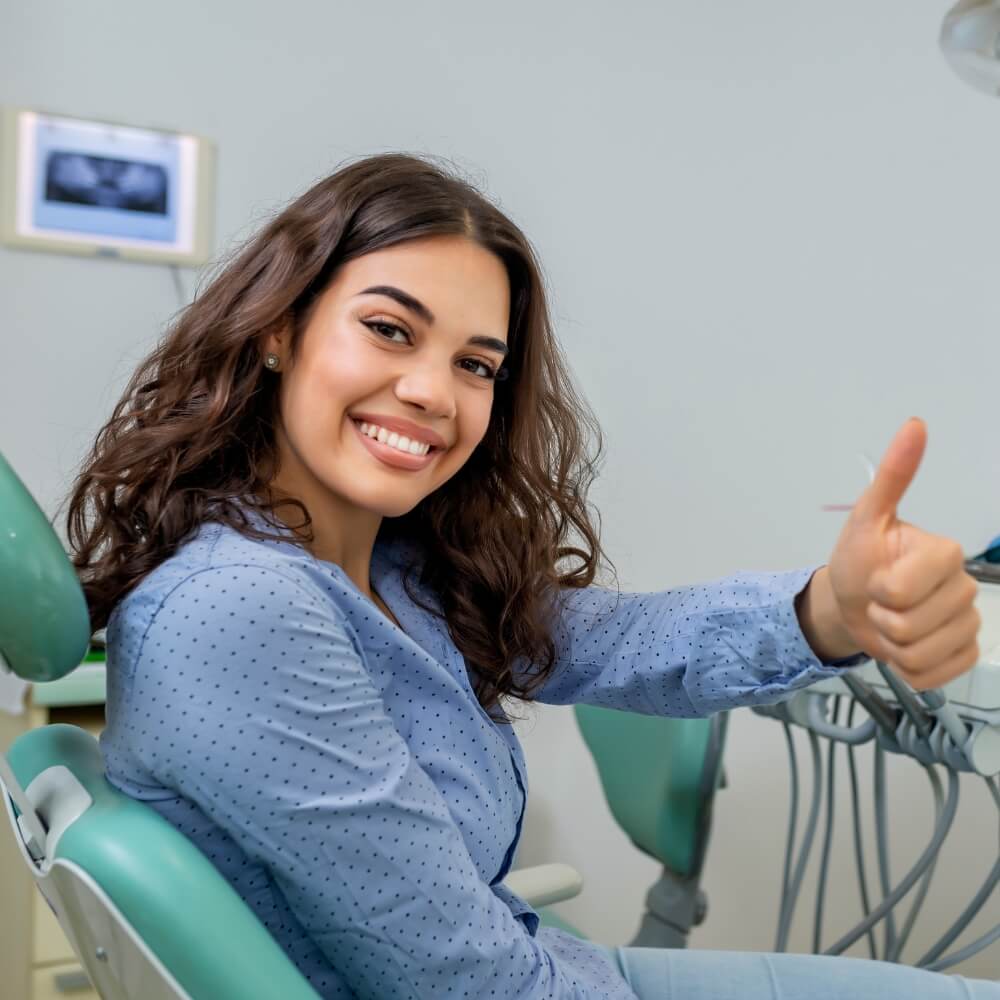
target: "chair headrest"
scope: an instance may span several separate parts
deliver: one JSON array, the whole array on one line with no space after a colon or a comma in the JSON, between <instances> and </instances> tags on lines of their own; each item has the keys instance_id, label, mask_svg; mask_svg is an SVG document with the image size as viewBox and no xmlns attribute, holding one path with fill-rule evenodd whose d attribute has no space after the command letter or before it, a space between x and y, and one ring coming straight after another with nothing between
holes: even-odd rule
<instances>
[{"instance_id":1,"label":"chair headrest","mask_svg":"<svg viewBox=\"0 0 1000 1000\"><path fill-rule=\"evenodd\" d=\"M77 575L49 521L4 457L0 453L0 655L14 673L26 680L40 682L56 680L73 670L84 658L90 638L90 624L86 603Z\"/></svg>"}]
</instances>

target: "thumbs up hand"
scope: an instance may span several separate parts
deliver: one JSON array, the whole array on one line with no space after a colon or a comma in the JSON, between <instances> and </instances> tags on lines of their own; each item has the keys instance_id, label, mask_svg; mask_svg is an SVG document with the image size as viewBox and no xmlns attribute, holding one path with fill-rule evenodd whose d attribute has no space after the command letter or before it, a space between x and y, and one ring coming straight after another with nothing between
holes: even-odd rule
<instances>
[{"instance_id":1,"label":"thumbs up hand","mask_svg":"<svg viewBox=\"0 0 1000 1000\"><path fill-rule=\"evenodd\" d=\"M887 450L872 483L855 504L834 548L828 567L829 584L846 634L865 654L888 663L918 691L939 687L971 668L980 657L977 639L981 618L973 603L978 591L977 583L964 569L963 551L956 541L928 533L897 518L897 507L917 470L927 442L926 424L914 417L902 426Z\"/></svg>"}]
</instances>

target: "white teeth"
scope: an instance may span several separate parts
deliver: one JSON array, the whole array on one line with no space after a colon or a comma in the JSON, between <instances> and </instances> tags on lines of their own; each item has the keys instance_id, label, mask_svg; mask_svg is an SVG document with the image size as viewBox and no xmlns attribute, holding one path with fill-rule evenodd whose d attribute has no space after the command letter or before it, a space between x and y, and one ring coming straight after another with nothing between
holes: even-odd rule
<instances>
[{"instance_id":1,"label":"white teeth","mask_svg":"<svg viewBox=\"0 0 1000 1000\"><path fill-rule=\"evenodd\" d=\"M417 456L426 455L430 449L430 445L409 438L396 432L390 432L385 428L360 421L358 425L362 433L400 451Z\"/></svg>"}]
</instances>

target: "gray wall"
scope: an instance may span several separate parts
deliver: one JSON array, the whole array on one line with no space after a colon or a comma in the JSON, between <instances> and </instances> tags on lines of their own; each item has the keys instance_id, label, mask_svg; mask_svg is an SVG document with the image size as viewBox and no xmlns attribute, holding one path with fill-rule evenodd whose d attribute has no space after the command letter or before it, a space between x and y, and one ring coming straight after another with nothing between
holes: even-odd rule
<instances>
[{"instance_id":1,"label":"gray wall","mask_svg":"<svg viewBox=\"0 0 1000 1000\"><path fill-rule=\"evenodd\" d=\"M879 455L907 415L928 420L931 443L901 515L977 550L1000 530L991 390L1000 359L996 325L996 180L1000 143L1000 106L953 79L934 45L945 3L929 0L857 0L821 5L782 0L669 3L304 3L28 4L0 7L0 102L196 132L218 143L217 245L220 252L345 157L393 148L449 155L472 173L533 238L547 267L559 334L607 436L607 459L593 498L603 514L605 541L626 589L657 589L749 569L786 569L827 558L842 520L819 505L852 501L865 482L857 451ZM51 512L133 365L153 343L178 303L166 268L0 249L0 447ZM598 939L621 944L632 932L644 889L657 873L614 828L568 709L538 709L522 728L534 780L521 861L565 858L585 872L586 892L560 909ZM772 942L786 803L780 727L740 712L730 742L730 788L721 798L707 881L714 909L693 943L709 948L767 948ZM946 925L996 855L996 817L981 791L968 788L921 941ZM893 769L897 870L914 857L926 837L928 790L917 768L898 760ZM853 921L857 906L847 862L832 891L829 934ZM996 951L963 971L996 975ZM808 942L804 910L795 947ZM996 901L978 928L1000 917Z\"/></svg>"}]
</instances>

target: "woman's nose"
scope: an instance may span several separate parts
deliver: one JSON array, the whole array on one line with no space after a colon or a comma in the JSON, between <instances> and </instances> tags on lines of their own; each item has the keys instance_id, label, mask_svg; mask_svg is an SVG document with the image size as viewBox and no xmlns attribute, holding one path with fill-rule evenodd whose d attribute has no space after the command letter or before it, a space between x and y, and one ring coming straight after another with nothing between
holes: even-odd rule
<instances>
[{"instance_id":1,"label":"woman's nose","mask_svg":"<svg viewBox=\"0 0 1000 1000\"><path fill-rule=\"evenodd\" d=\"M425 364L407 370L396 379L395 393L401 402L410 403L435 416L447 418L454 418L456 409L451 370L435 364Z\"/></svg>"}]
</instances>

